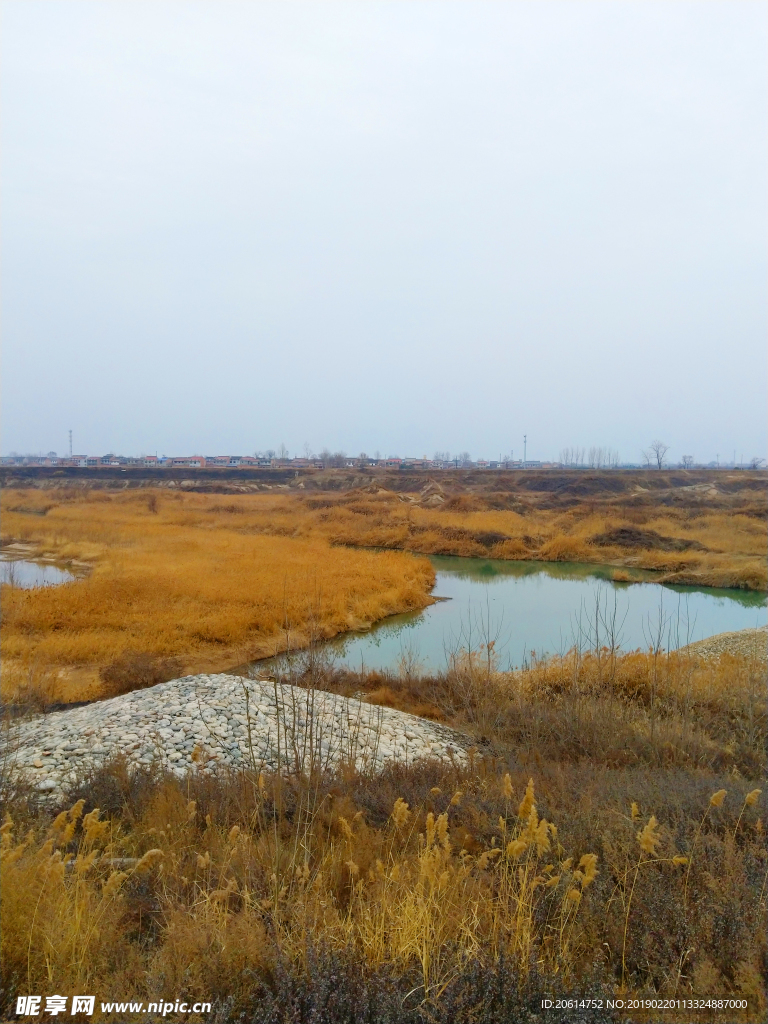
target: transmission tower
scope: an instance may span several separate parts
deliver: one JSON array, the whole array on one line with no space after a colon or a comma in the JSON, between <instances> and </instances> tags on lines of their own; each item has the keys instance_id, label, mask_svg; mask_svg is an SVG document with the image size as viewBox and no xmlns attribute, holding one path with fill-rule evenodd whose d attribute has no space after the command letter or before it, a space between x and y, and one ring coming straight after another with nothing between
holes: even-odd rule
<instances>
[{"instance_id":1,"label":"transmission tower","mask_svg":"<svg viewBox=\"0 0 768 1024\"><path fill-rule=\"evenodd\" d=\"M71 459L73 453L72 440L72 429L70 429L69 432L69 455Z\"/></svg>"}]
</instances>

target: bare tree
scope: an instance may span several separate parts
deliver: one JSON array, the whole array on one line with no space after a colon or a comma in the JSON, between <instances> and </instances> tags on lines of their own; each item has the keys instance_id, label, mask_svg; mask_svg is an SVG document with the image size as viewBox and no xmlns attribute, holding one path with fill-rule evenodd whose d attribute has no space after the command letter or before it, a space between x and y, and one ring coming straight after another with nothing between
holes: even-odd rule
<instances>
[{"instance_id":1,"label":"bare tree","mask_svg":"<svg viewBox=\"0 0 768 1024\"><path fill-rule=\"evenodd\" d=\"M766 460L763 458L757 457L753 457L750 462L749 468L755 470L760 469Z\"/></svg>"},{"instance_id":2,"label":"bare tree","mask_svg":"<svg viewBox=\"0 0 768 1024\"><path fill-rule=\"evenodd\" d=\"M593 446L588 449L576 446L578 447L568 447L561 450L559 459L561 466L574 468L585 464L585 459L590 468L617 468L620 460L619 452L609 447Z\"/></svg>"},{"instance_id":3,"label":"bare tree","mask_svg":"<svg viewBox=\"0 0 768 1024\"><path fill-rule=\"evenodd\" d=\"M646 461L646 464L650 467L655 463L657 469L662 469L664 465L664 459L666 454L669 450L669 446L657 439L653 441L647 450L643 450L642 454Z\"/></svg>"},{"instance_id":4,"label":"bare tree","mask_svg":"<svg viewBox=\"0 0 768 1024\"><path fill-rule=\"evenodd\" d=\"M692 468L694 459L692 455L683 455L682 457L681 464L682 468L688 470Z\"/></svg>"},{"instance_id":5,"label":"bare tree","mask_svg":"<svg viewBox=\"0 0 768 1024\"><path fill-rule=\"evenodd\" d=\"M326 446L319 454L319 458L323 463L325 467L344 468L346 460L346 455L343 451L339 451L332 453Z\"/></svg>"}]
</instances>

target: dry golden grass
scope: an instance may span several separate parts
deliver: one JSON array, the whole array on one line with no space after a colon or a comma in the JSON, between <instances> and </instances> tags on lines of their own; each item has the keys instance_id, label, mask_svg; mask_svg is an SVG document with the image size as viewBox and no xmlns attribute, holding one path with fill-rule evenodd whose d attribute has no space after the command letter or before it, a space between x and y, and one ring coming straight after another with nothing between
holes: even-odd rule
<instances>
[{"instance_id":1,"label":"dry golden grass","mask_svg":"<svg viewBox=\"0 0 768 1024\"><path fill-rule=\"evenodd\" d=\"M649 494L639 506L624 496L614 498L608 493L552 507L545 494L520 498L504 493L459 494L438 505L429 504L435 495L404 494L372 488L341 493L300 493L283 491L241 495L207 495L158 492L90 492L92 504L111 501L137 507L155 498L160 509L157 518L166 523L204 530L224 530L228 533L328 540L333 545L401 549L419 553L538 560L597 562L658 571L659 580L766 590L768 539L764 509L748 495L727 507L715 502L677 505ZM62 510L80 506L88 492L53 491L8 492L4 505L28 509L20 518L9 513L4 536L33 535L44 540L46 519L78 518ZM99 540L89 535L90 506L78 533L72 522L63 548L51 537L50 548L87 558L99 555ZM42 522L30 512L36 508L50 508Z\"/></svg>"},{"instance_id":2,"label":"dry golden grass","mask_svg":"<svg viewBox=\"0 0 768 1024\"><path fill-rule=\"evenodd\" d=\"M378 996L413 1008L403 1016L390 1016L378 1004L342 1019L420 1024L444 1017L444 998L467 985L466 965L473 964L472 1013L455 1020L481 1022L515 1018L538 983L541 995L561 995L588 977L587 993L677 997L750 998L746 1021L764 1020L766 936L765 752L766 724L764 667L757 660L725 655L706 663L681 654L572 653L511 674L496 672L491 652L463 652L442 678L325 675L321 660L306 659L315 686L365 688L390 702L432 700L446 721L475 733L487 752L464 767L428 763L365 777L346 770L329 777L272 776L247 771L173 779L144 768L132 776L120 759L75 785L65 811L54 818L2 778L9 814L2 831L2 972L8 1005L17 993L99 993L100 1000L154 1000L160 991L184 1000L215 1000L222 1024L239 1020L313 1019L308 1009L290 1010L294 993L333 989L357 1000L355 973L391 980ZM507 964L508 1011L501 1017L479 1005L499 983L499 964ZM710 1020L730 1023L733 1015L712 1013ZM685 1013L653 1019L687 1022ZM335 960L318 964L319 947Z\"/></svg>"},{"instance_id":3,"label":"dry golden grass","mask_svg":"<svg viewBox=\"0 0 768 1024\"><path fill-rule=\"evenodd\" d=\"M95 992L101 1000L213 999L219 1022L332 1019L419 1024L438 1019L477 1024L520 1019L543 997L567 993L750 998L746 1021L765 1020L766 908L765 777L765 661L733 654L701 661L689 652L621 654L606 648L540 661L515 674L497 671L492 647L456 653L447 673L427 679L411 671L359 674L334 671L308 656L305 683L436 718L472 735L482 753L466 768L432 764L392 769L374 778L343 771L332 777L278 778L249 772L169 778L116 761L73 787L65 813L56 818L0 771L0 792L9 813L2 830L2 1011L11 1014L16 994ZM424 562L396 552L352 550L342 544L501 557L597 561L652 568L707 583L765 586L765 524L756 514L670 507L493 507L494 496L451 499L439 508L390 493L220 495L59 491L4 494L3 536L59 558L88 562L89 578L62 588L27 593L4 588L4 667L23 668L32 684L86 664L92 681L99 667L132 650L185 661L187 669L222 665L284 645L286 613L295 643L427 602L432 570ZM661 537L656 547L602 546L594 538L628 528ZM730 1024L734 1015L712 1013L708 1019ZM689 1021L686 1012L653 1020Z\"/></svg>"},{"instance_id":4,"label":"dry golden grass","mask_svg":"<svg viewBox=\"0 0 768 1024\"><path fill-rule=\"evenodd\" d=\"M287 498L263 508L264 528L325 535L335 543L400 548L420 553L553 561L597 562L659 571L664 580L712 586L767 589L766 554L768 539L765 521L752 516L715 511L695 514L663 507L642 511L605 507L591 511L589 504L565 511L536 508L521 511L476 508L489 500L479 496L472 499L473 510L451 509L452 501L439 508L425 507L392 494L364 495L324 498ZM640 532L625 535L630 544L599 539L622 529Z\"/></svg>"},{"instance_id":5,"label":"dry golden grass","mask_svg":"<svg viewBox=\"0 0 768 1024\"><path fill-rule=\"evenodd\" d=\"M503 558L610 563L619 575L633 568L654 569L661 579L715 586L766 587L766 523L745 505L741 512L646 505L640 508L585 501L563 511L496 495L459 495L436 507L426 507L421 498L386 491L312 495L285 493L226 495L141 491L36 490L4 492L3 541L27 543L38 554L93 566L87 579L55 590L28 592L3 588L3 692L6 697L22 689L59 699L83 699L98 694L98 670L127 652L181 658L187 670L218 669L292 645L301 647L311 635L329 636L428 603L433 574L428 563L369 548ZM491 508L506 501L519 508Z\"/></svg>"},{"instance_id":6,"label":"dry golden grass","mask_svg":"<svg viewBox=\"0 0 768 1024\"><path fill-rule=\"evenodd\" d=\"M550 657L513 672L497 671L495 654L482 646L453 656L448 670L436 676L423 676L406 671L357 673L331 668L296 673L290 681L350 696L362 692L373 703L435 719L473 736L481 748L496 750L501 756L539 760L542 755L562 763L583 760L617 769L644 762L658 769L693 766L755 778L764 770L768 712L766 708L765 647L749 656L725 653L717 657L699 658L684 651L623 653L606 648Z\"/></svg>"},{"instance_id":7,"label":"dry golden grass","mask_svg":"<svg viewBox=\"0 0 768 1024\"><path fill-rule=\"evenodd\" d=\"M527 966L536 947L545 954L547 970L568 970L585 955L579 905L598 873L597 855L566 856L555 826L538 816L531 779L522 798L515 799L510 775L485 782L503 800L504 812L495 823L491 843L475 857L455 842L452 811L462 798L460 790L439 801L447 810L413 812L401 797L394 802L389 821L372 827L358 811L344 817L345 804L329 811L317 804L301 822L301 848L274 830L274 780L257 788L251 828L198 822L196 806L172 782L159 787L142 820L127 834L101 819L97 810L83 817L82 799L44 830L16 837L12 818L3 825L2 871L9 898L3 900L2 958L5 975L18 977L28 991L105 992L156 991L158 977L174 992L189 987L189 954L208 961L197 980L201 990L210 983L210 946L219 947L217 968L236 989L237 971L269 962L267 935L293 961L303 959L310 935L339 950L354 948L370 967L386 965L403 971L418 963L425 1000L439 992L462 958L503 954ZM150 958L134 947L119 925L130 912L130 893L152 872L167 925Z\"/></svg>"},{"instance_id":8,"label":"dry golden grass","mask_svg":"<svg viewBox=\"0 0 768 1024\"><path fill-rule=\"evenodd\" d=\"M616 995L750 997L752 1011L739 1018L758 1022L764 1013L765 843L757 791L739 783L686 785L677 795L638 776L602 781L576 776L568 783L545 768L537 772L558 826L542 817L534 794L539 787L521 771L495 772L477 768L471 777L415 770L377 784L349 778L333 784L280 783L270 777L145 783L110 821L76 803L52 823L6 820L3 830L2 969L9 1003L16 992L98 993L100 1000L153 1000L160 991L179 999L229 1001L230 1019L268 994L280 962L299 980L312 968L312 949L319 947L407 982L415 1003L439 1013L441 996L468 963L510 963L518 986L532 970L546 979L550 993L562 994L599 963L600 981ZM110 791L109 775L90 781L89 804ZM398 784L410 791L385 807L382 803Z\"/></svg>"},{"instance_id":9,"label":"dry golden grass","mask_svg":"<svg viewBox=\"0 0 768 1024\"><path fill-rule=\"evenodd\" d=\"M216 499L191 494L157 502L158 511L150 511L147 493L79 494L48 506L45 516L6 510L19 502L19 495L4 494L3 539L27 543L42 555L91 563L87 577L61 587L26 590L3 586L3 693L7 698L21 685L47 684L52 696L72 700L94 694L98 669L128 651L181 659L187 670L220 669L248 659L306 643L310 635L326 637L351 628L361 628L384 616L428 605L435 574L427 561L396 553L378 553L331 546L324 537L266 536L241 527L238 516L216 510ZM33 509L41 494L26 495L25 509Z\"/></svg>"}]
</instances>

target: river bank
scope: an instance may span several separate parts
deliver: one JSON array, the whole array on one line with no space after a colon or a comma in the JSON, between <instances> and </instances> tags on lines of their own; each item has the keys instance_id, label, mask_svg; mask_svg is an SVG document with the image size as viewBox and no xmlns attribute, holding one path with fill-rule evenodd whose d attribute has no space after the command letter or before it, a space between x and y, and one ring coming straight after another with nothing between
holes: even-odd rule
<instances>
[{"instance_id":1,"label":"river bank","mask_svg":"<svg viewBox=\"0 0 768 1024\"><path fill-rule=\"evenodd\" d=\"M46 700L86 700L101 693L101 676L115 661L132 653L144 657L181 659L186 673L217 671L331 637L367 629L389 616L416 611L433 604L434 569L418 554L443 552L521 565L536 562L609 564L616 584L651 569L655 580L700 579L709 585L726 579L754 594L765 586L765 526L760 473L684 484L673 475L623 477L537 474L527 479L509 474L508 491L489 491L490 479L453 478L452 490L435 478L416 493L390 490L375 480L352 490L226 495L132 489L106 491L60 487L3 492L3 541L19 543L45 558L89 568L88 578L55 590L3 588L2 685L5 696L22 687L39 690Z\"/></svg>"}]
</instances>

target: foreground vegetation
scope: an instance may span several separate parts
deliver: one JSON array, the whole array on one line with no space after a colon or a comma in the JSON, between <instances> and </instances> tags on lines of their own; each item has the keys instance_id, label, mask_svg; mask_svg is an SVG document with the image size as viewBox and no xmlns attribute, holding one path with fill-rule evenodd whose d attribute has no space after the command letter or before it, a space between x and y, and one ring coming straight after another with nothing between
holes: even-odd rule
<instances>
[{"instance_id":1,"label":"foreground vegetation","mask_svg":"<svg viewBox=\"0 0 768 1024\"><path fill-rule=\"evenodd\" d=\"M681 654L578 651L509 674L497 671L492 647L456 653L446 673L428 679L402 666L399 674L352 674L336 670L312 650L291 667L289 681L346 693L365 691L371 701L427 713L469 733L477 749L469 767L424 763L368 777L349 769L332 776L276 778L256 770L174 779L148 768L132 774L119 759L74 786L64 807L46 811L7 767L4 779L2 969L7 1008L17 993L98 993L100 1000L212 999L217 1022L493 1022L561 1019L539 1005L553 995L735 996L750 999L750 1012L696 1013L696 1020L762 1020L765 1016L766 861L763 782L766 723L764 660L727 656L706 662ZM604 1005L568 1014L567 1020L621 1020ZM688 1021L691 1014L650 1012L632 1019Z\"/></svg>"}]
</instances>

